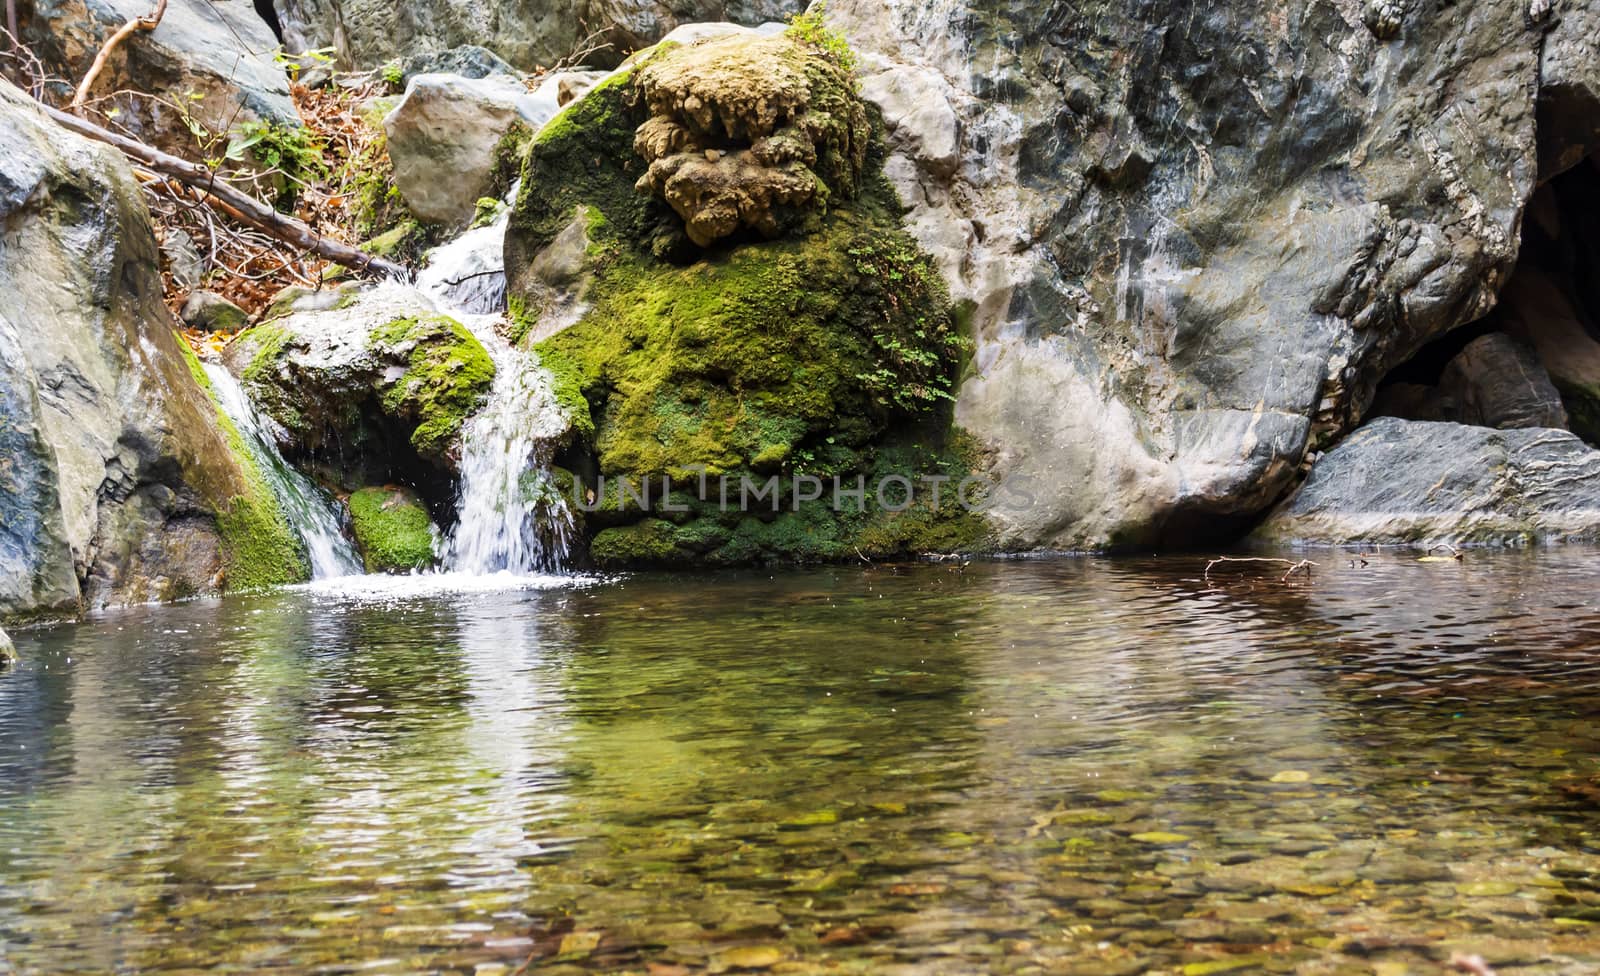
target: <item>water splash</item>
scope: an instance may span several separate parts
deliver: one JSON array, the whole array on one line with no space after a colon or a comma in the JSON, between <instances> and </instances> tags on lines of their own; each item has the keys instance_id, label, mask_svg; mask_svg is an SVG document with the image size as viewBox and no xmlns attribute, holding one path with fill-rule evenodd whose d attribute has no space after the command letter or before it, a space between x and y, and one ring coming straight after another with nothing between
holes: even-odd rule
<instances>
[{"instance_id":1,"label":"water splash","mask_svg":"<svg viewBox=\"0 0 1600 976\"><path fill-rule=\"evenodd\" d=\"M291 527L305 544L314 580L329 579L363 573L363 565L342 530L342 521L334 500L306 476L287 463L279 451L271 431L271 422L258 411L239 383L227 369L216 363L202 363L218 405L238 430Z\"/></svg>"},{"instance_id":2,"label":"water splash","mask_svg":"<svg viewBox=\"0 0 1600 976\"><path fill-rule=\"evenodd\" d=\"M550 377L532 354L513 347L501 334L506 289L502 247L508 218L508 210L489 225L473 229L432 252L417 286L459 319L479 339L496 363L496 374L487 403L463 428L461 478L456 524L446 541L443 562L447 570L467 574L557 572L564 569L576 529L574 516L552 473L550 458L555 442L564 432L568 422L552 390Z\"/></svg>"}]
</instances>

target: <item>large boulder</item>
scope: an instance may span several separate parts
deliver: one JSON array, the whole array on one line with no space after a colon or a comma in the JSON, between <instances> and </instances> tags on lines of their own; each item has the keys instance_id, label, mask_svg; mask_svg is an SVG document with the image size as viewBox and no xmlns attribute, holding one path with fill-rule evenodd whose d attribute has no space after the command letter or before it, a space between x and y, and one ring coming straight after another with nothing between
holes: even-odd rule
<instances>
[{"instance_id":1,"label":"large boulder","mask_svg":"<svg viewBox=\"0 0 1600 976\"><path fill-rule=\"evenodd\" d=\"M947 415L965 339L934 266L901 227L901 208L882 172L883 149L845 69L848 53L815 33L727 28L676 32L573 103L534 139L504 241L515 334L532 344L584 439L557 460L585 482L594 557L602 563L729 563L949 550L974 543L983 524L957 504L956 485L966 472L965 446L949 436ZM791 180L804 192L783 202L760 191L772 178ZM900 493L875 491L888 478L921 485L912 505ZM671 495L670 510L629 500L626 489ZM758 500L741 489L769 481L784 497ZM918 480L923 475L945 478L942 506ZM855 501L822 489L842 485L866 484ZM794 476L816 479L790 493Z\"/></svg>"},{"instance_id":2,"label":"large boulder","mask_svg":"<svg viewBox=\"0 0 1600 976\"><path fill-rule=\"evenodd\" d=\"M289 46L297 51L333 47L343 65L371 69L393 60L426 51L442 51L462 45L480 45L524 71L551 66L570 55L594 48L587 63L614 65L629 53L654 43L678 25L700 21L728 21L749 25L779 20L804 8L804 0L490 0L468 3L457 0L428 0L399 4L386 0L275 0Z\"/></svg>"},{"instance_id":3,"label":"large boulder","mask_svg":"<svg viewBox=\"0 0 1600 976\"><path fill-rule=\"evenodd\" d=\"M1503 292L1501 319L1506 329L1534 348L1541 364L1547 370L1564 403L1571 429L1591 443L1600 444L1600 343L1560 278L1529 267L1521 267Z\"/></svg>"},{"instance_id":4,"label":"large boulder","mask_svg":"<svg viewBox=\"0 0 1600 976\"><path fill-rule=\"evenodd\" d=\"M277 59L279 44L271 28L257 13L252 0L169 0L162 20L154 30L134 32L112 56L91 95L100 109L117 108L117 124L147 142L192 159L201 154L192 125L220 136L245 123L257 122L295 130L302 124L290 94L284 66ZM53 77L77 84L108 37L130 19L150 14L151 0L19 0L21 35Z\"/></svg>"},{"instance_id":5,"label":"large boulder","mask_svg":"<svg viewBox=\"0 0 1600 976\"><path fill-rule=\"evenodd\" d=\"M1453 406L1445 418L1464 424L1505 429L1539 427L1567 429L1568 420L1560 395L1534 350L1502 333L1494 332L1474 339L1446 365L1440 384L1441 396Z\"/></svg>"},{"instance_id":6,"label":"large boulder","mask_svg":"<svg viewBox=\"0 0 1600 976\"><path fill-rule=\"evenodd\" d=\"M1492 430L1487 428L1383 418L1363 427L1317 461L1300 490L1257 531L1257 538L1274 543L1307 544L1373 543L1380 544L1482 543L1506 545L1600 538L1600 454L1569 432L1545 429Z\"/></svg>"},{"instance_id":7,"label":"large boulder","mask_svg":"<svg viewBox=\"0 0 1600 976\"><path fill-rule=\"evenodd\" d=\"M303 559L270 493L240 459L163 302L156 241L138 186L125 162L113 150L75 137L48 120L26 95L0 80L0 295L0 500L0 617L74 611L89 605L174 598L234 584L283 582L304 574Z\"/></svg>"},{"instance_id":8,"label":"large boulder","mask_svg":"<svg viewBox=\"0 0 1600 976\"><path fill-rule=\"evenodd\" d=\"M458 463L463 423L487 398L496 369L487 351L461 323L441 314L423 293L397 285L367 287L349 285L339 289L282 296L267 313L267 320L239 336L229 347L225 359L255 403L278 425L279 446L288 458L310 462L326 479L350 489L392 481L417 484L440 502L448 501L450 475Z\"/></svg>"},{"instance_id":9,"label":"large boulder","mask_svg":"<svg viewBox=\"0 0 1600 976\"><path fill-rule=\"evenodd\" d=\"M1577 15L1531 16L1528 0L1392 5L1370 27L1359 3L1275 5L1226 0L1199 8L1180 2L951 2L931 6L832 0L826 16L861 51L864 93L882 108L893 152L883 168L910 209L906 225L940 264L955 299L969 306L976 345L955 418L980 443L989 473L1037 501L990 513L1005 549L1190 542L1242 528L1292 486L1309 455L1334 443L1363 415L1381 378L1432 338L1488 312L1516 257L1516 228L1536 178L1535 119L1545 33Z\"/></svg>"},{"instance_id":10,"label":"large boulder","mask_svg":"<svg viewBox=\"0 0 1600 976\"><path fill-rule=\"evenodd\" d=\"M457 230L472 222L479 199L503 194L514 175L518 152L528 136L556 113L555 98L537 99L520 81L499 74L474 79L448 74L423 74L410 79L403 100L383 120L389 155L394 167L394 183L412 214L422 221Z\"/></svg>"}]
</instances>

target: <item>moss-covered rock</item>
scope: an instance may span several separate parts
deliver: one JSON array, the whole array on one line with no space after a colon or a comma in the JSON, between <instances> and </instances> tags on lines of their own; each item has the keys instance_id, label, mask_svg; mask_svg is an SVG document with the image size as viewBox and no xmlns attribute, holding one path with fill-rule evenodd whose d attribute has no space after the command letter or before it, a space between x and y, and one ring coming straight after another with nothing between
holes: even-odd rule
<instances>
[{"instance_id":1,"label":"moss-covered rock","mask_svg":"<svg viewBox=\"0 0 1600 976\"><path fill-rule=\"evenodd\" d=\"M717 479L862 478L967 473L964 454L952 448L948 412L965 344L938 273L901 226L901 207L881 173L882 147L841 63L823 47L796 38L745 35L648 52L569 106L531 146L506 245L515 305L579 432L591 432L584 469L596 491L592 555L602 564L828 559L971 546L982 538L983 522L947 497L941 511L919 498L907 511L890 511L871 496L861 512L808 498L759 516L722 505ZM735 141L809 140L810 148L778 165L804 168L818 193L779 222L744 221L757 235L685 232L699 212L681 213L657 181L639 176L668 156L644 144L663 134L668 114L685 133L666 140L682 148L712 138L733 153ZM579 219L585 227L583 313L570 325L539 318L544 293L533 274ZM671 514L615 497L621 484L671 479L688 510ZM741 86L771 99L739 97Z\"/></svg>"},{"instance_id":2,"label":"moss-covered rock","mask_svg":"<svg viewBox=\"0 0 1600 976\"><path fill-rule=\"evenodd\" d=\"M440 497L449 495L446 482L457 461L462 425L487 397L496 369L486 350L461 323L437 314L423 296L397 285L296 295L273 305L273 318L241 335L230 347L226 359L258 405L282 427L281 446L288 457L309 461L329 480L351 489L376 482L417 481L420 469L433 472Z\"/></svg>"},{"instance_id":3,"label":"moss-covered rock","mask_svg":"<svg viewBox=\"0 0 1600 976\"><path fill-rule=\"evenodd\" d=\"M422 569L431 566L435 559L434 544L437 533L427 510L415 493L403 488L390 486L362 488L352 493L348 501L354 535L369 572L390 572Z\"/></svg>"}]
</instances>

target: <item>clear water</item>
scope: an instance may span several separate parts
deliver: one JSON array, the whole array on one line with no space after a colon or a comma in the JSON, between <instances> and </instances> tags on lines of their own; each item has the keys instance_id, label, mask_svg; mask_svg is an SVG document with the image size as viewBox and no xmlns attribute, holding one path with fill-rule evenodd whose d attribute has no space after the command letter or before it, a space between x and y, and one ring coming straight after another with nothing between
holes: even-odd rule
<instances>
[{"instance_id":1,"label":"clear water","mask_svg":"<svg viewBox=\"0 0 1600 976\"><path fill-rule=\"evenodd\" d=\"M15 634L24 663L0 681L0 970L22 973L190 972L567 973L1189 973L1439 973L1452 951L1482 954L1504 974L1593 973L1600 964L1600 552L1472 554L1461 564L1387 555L1359 568L1327 555L1310 584L1279 585L1276 574L1208 585L1198 559L1013 562L573 581L548 579L453 592L442 579L335 580L279 593L113 613L79 625Z\"/></svg>"},{"instance_id":2,"label":"clear water","mask_svg":"<svg viewBox=\"0 0 1600 976\"><path fill-rule=\"evenodd\" d=\"M567 498L556 487L549 461L556 441L565 433L569 423L554 394L551 377L534 354L511 346L503 337L506 288L502 253L509 208L488 226L472 229L430 253L417 286L468 327L494 358L497 370L489 400L463 429L457 521L445 543L443 565L450 572L467 574L556 572L564 568L577 529Z\"/></svg>"},{"instance_id":3,"label":"clear water","mask_svg":"<svg viewBox=\"0 0 1600 976\"><path fill-rule=\"evenodd\" d=\"M362 562L343 531L340 511L335 501L306 476L284 461L269 428L271 422L258 411L239 383L225 367L216 363L204 363L203 367L210 382L219 407L236 426L292 528L305 544L314 579L329 579L363 572Z\"/></svg>"}]
</instances>

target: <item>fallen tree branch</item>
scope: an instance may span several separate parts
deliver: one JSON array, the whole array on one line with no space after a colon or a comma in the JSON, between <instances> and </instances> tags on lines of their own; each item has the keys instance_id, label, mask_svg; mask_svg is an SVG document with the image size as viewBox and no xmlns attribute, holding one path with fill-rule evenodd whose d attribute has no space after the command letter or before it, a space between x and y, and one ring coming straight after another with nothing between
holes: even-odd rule
<instances>
[{"instance_id":1,"label":"fallen tree branch","mask_svg":"<svg viewBox=\"0 0 1600 976\"><path fill-rule=\"evenodd\" d=\"M69 113L41 104L41 108L57 123L78 134L112 146L150 170L180 182L212 198L224 213L274 238L361 273L410 281L410 272L401 265L324 236L303 222L283 214L235 188L206 167L163 152L136 140L117 134Z\"/></svg>"},{"instance_id":2,"label":"fallen tree branch","mask_svg":"<svg viewBox=\"0 0 1600 976\"><path fill-rule=\"evenodd\" d=\"M1280 558L1258 557L1232 557L1224 556L1211 559L1205 567L1203 578L1209 582L1212 569L1220 563L1262 563L1279 565L1289 567L1281 579L1285 583L1297 573L1302 573L1309 579L1312 574L1312 568L1318 564L1308 559L1296 561Z\"/></svg>"},{"instance_id":3,"label":"fallen tree branch","mask_svg":"<svg viewBox=\"0 0 1600 976\"><path fill-rule=\"evenodd\" d=\"M149 15L130 19L109 38L97 53L90 67L80 83L70 104L70 108L75 112L81 110L93 85L103 71L111 54L133 33L153 31L159 24L166 10L168 0L158 0L154 9Z\"/></svg>"}]
</instances>

